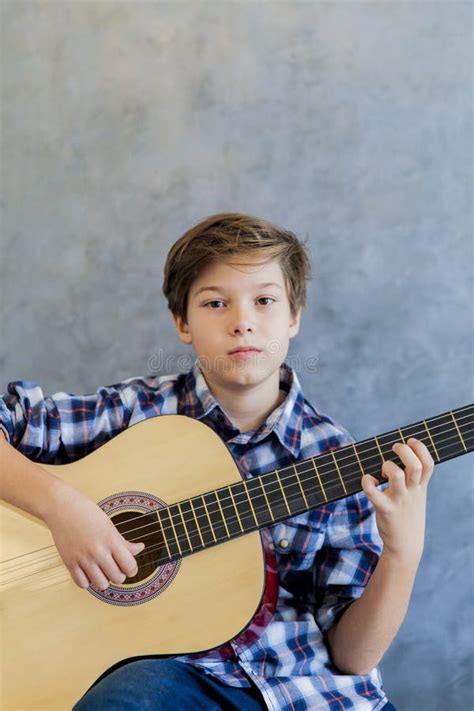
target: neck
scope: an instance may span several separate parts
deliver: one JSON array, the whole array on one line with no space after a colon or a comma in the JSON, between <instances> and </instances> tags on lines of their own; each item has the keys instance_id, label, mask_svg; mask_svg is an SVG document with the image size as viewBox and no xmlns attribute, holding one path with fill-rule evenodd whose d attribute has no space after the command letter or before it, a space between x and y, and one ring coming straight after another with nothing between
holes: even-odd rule
<instances>
[{"instance_id":1,"label":"neck","mask_svg":"<svg viewBox=\"0 0 474 711\"><path fill-rule=\"evenodd\" d=\"M191 554L205 547L212 546L299 514L324 504L360 491L362 474L369 473L382 482L381 467L384 460L391 460L403 469L403 464L391 449L394 443L416 437L426 444L436 464L440 463L474 450L474 404L355 443L345 446L265 474L235 483L159 510L157 514L159 527L166 543L161 552L162 562Z\"/></svg>"},{"instance_id":2,"label":"neck","mask_svg":"<svg viewBox=\"0 0 474 711\"><path fill-rule=\"evenodd\" d=\"M206 383L210 391L233 424L242 432L254 431L265 422L267 418L283 401L287 395L279 390L279 368L268 380L257 385L245 385L239 384L232 387L224 385L205 376Z\"/></svg>"}]
</instances>

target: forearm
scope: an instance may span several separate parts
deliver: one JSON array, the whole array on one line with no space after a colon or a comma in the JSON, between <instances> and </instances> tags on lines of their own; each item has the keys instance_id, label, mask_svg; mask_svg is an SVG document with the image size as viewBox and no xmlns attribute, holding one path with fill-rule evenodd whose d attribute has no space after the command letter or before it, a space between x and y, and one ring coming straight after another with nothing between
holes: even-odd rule
<instances>
[{"instance_id":1,"label":"forearm","mask_svg":"<svg viewBox=\"0 0 474 711\"><path fill-rule=\"evenodd\" d=\"M3 433L0 433L0 499L29 513L44 521L54 503L54 498L59 489L64 489L67 485L64 481L48 472L41 466L30 460L8 443Z\"/></svg>"},{"instance_id":2,"label":"forearm","mask_svg":"<svg viewBox=\"0 0 474 711\"><path fill-rule=\"evenodd\" d=\"M370 580L362 596L351 604L344 613L338 623L329 630L328 638L332 659L341 672L353 674L366 674L378 664L397 633L406 614L419 562L419 557L406 560L384 551Z\"/></svg>"}]
</instances>

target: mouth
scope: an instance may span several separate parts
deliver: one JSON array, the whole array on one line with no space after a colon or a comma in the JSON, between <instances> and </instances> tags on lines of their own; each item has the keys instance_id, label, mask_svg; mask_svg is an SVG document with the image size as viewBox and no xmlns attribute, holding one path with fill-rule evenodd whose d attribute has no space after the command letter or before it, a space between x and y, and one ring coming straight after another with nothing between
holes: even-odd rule
<instances>
[{"instance_id":1,"label":"mouth","mask_svg":"<svg viewBox=\"0 0 474 711\"><path fill-rule=\"evenodd\" d=\"M228 355L231 355L239 353L254 353L260 352L260 349L259 349L252 347L238 347L228 352Z\"/></svg>"}]
</instances>

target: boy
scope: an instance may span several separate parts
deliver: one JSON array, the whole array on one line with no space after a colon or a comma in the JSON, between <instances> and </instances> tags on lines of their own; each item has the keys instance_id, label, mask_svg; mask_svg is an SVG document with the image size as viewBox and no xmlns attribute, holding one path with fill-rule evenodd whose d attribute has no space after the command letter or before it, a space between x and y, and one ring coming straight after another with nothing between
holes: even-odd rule
<instances>
[{"instance_id":1,"label":"boy","mask_svg":"<svg viewBox=\"0 0 474 711\"><path fill-rule=\"evenodd\" d=\"M126 542L97 505L34 463L68 462L83 456L138 420L159 414L184 414L201 420L219 434L241 468L255 476L354 441L344 429L310 405L304 398L296 373L284 363L290 341L298 332L310 270L307 252L295 235L264 220L236 213L210 216L187 231L171 249L166 262L163 288L181 342L193 346L197 359L190 373L171 376L132 378L81 397L59 393L48 399L36 384L17 380L0 400L2 429L11 446L0 438L1 497L44 520L75 583L85 588L93 584L104 590L110 581L120 583L136 572L135 558L144 544ZM198 658L148 659L128 663L101 679L76 703L75 711L119 709L169 709L194 707L205 709L393 709L384 692L377 665L393 639L405 615L423 547L426 493L434 462L425 446L416 439L393 446L406 470L386 461L381 469L389 485L377 490L375 478L366 473L362 478L363 491L270 527L279 566L279 597L275 615L259 639L246 649L233 644L235 658L221 662L204 654Z\"/></svg>"}]
</instances>

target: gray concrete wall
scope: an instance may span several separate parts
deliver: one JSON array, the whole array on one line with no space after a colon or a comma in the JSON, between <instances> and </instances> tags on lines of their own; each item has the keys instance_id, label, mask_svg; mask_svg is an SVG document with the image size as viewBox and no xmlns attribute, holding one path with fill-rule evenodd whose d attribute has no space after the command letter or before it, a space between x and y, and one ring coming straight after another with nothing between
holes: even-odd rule
<instances>
[{"instance_id":1,"label":"gray concrete wall","mask_svg":"<svg viewBox=\"0 0 474 711\"><path fill-rule=\"evenodd\" d=\"M310 238L314 267L309 306L291 354L301 356L300 377L308 398L361 438L463 405L472 398L472 199L473 5L469 2L238 2L3 1L1 46L3 219L2 223L0 389L16 378L37 380L49 394L59 389L82 393L133 375L154 372L168 355L167 373L184 368L188 351L178 342L161 291L162 268L168 248L194 221L226 209L264 216ZM452 711L473 708L472 685L472 458L464 457L439 466L430 485L425 552L407 617L382 666L387 692L400 711ZM317 370L303 366L305 356L317 357Z\"/></svg>"}]
</instances>

